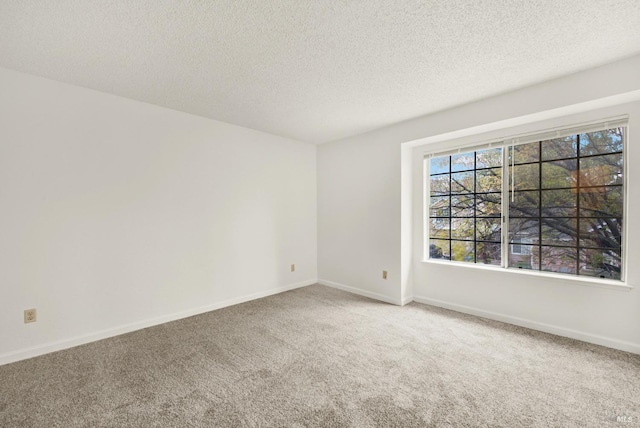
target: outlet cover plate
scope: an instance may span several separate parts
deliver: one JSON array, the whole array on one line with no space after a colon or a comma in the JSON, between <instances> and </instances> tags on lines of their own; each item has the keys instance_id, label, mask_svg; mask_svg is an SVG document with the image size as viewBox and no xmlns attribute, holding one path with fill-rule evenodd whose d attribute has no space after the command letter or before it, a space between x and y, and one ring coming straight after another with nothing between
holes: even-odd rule
<instances>
[{"instance_id":1,"label":"outlet cover plate","mask_svg":"<svg viewBox=\"0 0 640 428\"><path fill-rule=\"evenodd\" d=\"M24 310L24 323L32 323L37 321L37 312L35 308L31 308L33 309L28 309Z\"/></svg>"}]
</instances>

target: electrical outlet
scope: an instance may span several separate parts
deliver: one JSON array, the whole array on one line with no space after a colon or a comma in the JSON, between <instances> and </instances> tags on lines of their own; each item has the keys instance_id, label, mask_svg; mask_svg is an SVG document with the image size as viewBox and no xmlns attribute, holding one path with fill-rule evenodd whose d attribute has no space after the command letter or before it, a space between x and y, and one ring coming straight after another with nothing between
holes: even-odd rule
<instances>
[{"instance_id":1,"label":"electrical outlet","mask_svg":"<svg viewBox=\"0 0 640 428\"><path fill-rule=\"evenodd\" d=\"M32 323L37 321L37 313L35 308L31 309L24 310L24 323Z\"/></svg>"},{"instance_id":2,"label":"electrical outlet","mask_svg":"<svg viewBox=\"0 0 640 428\"><path fill-rule=\"evenodd\" d=\"M385 270L383 270L382 273L382 279L385 279L386 280L388 276L388 272Z\"/></svg>"},{"instance_id":3,"label":"electrical outlet","mask_svg":"<svg viewBox=\"0 0 640 428\"><path fill-rule=\"evenodd\" d=\"M290 270L292 271L290 272L294 272L295 270L295 264L291 264Z\"/></svg>"}]
</instances>

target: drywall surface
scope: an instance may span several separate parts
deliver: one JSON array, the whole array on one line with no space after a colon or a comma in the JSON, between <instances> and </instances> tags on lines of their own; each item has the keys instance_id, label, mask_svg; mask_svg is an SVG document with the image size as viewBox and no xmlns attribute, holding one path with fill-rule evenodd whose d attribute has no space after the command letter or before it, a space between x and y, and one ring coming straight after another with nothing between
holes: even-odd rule
<instances>
[{"instance_id":1,"label":"drywall surface","mask_svg":"<svg viewBox=\"0 0 640 428\"><path fill-rule=\"evenodd\" d=\"M354 140L318 146L318 265L322 267L319 279L321 283L393 303L400 303L400 268L399 264L400 244L400 209L398 195L400 184L400 153L398 145L374 140L367 142ZM382 279L382 270L388 271L388 279Z\"/></svg>"},{"instance_id":2,"label":"drywall surface","mask_svg":"<svg viewBox=\"0 0 640 428\"><path fill-rule=\"evenodd\" d=\"M13 360L315 282L317 277L316 206L316 146L12 71L0 68L0 337L0 363ZM23 309L38 308L38 322L23 325Z\"/></svg>"},{"instance_id":3,"label":"drywall surface","mask_svg":"<svg viewBox=\"0 0 640 428\"><path fill-rule=\"evenodd\" d=\"M542 287L552 287L545 298L531 298L534 304L528 312L515 307L510 312L487 304L489 300L496 299L508 284L495 285L496 273L443 266L424 267L422 263L422 196L421 171L415 171L415 158L400 151L413 150L422 143L417 140L476 129L478 133L489 124L498 124L503 127L535 122L551 117L572 114L588 105L596 106L611 97L622 97L640 89L640 55L628 59L435 114L415 119L369 133L318 146L318 267L320 281L353 288L368 296L378 292L403 303L412 298L424 301L429 299L457 305L457 309L492 316L489 312L510 315L510 323L517 318L526 319L538 328L544 323L555 323L556 331L568 335L570 329L585 331L588 326L572 323L572 307L585 305L581 312L586 313L590 310L596 323L601 293L616 293L627 298L637 295L637 290L623 291L578 285L570 281L556 280L547 281ZM638 299L634 297L636 314L620 315L609 324L609 328L587 331L591 336L580 336L589 340L598 335L627 343L640 343L632 328L614 331L612 322L638 323ZM505 307L513 300L529 298L539 290L532 285L536 279L510 275L508 283L520 291L503 300ZM568 293L565 304L573 294L576 298L569 304L549 309L539 299L548 299L557 293ZM390 279L385 283L378 279L378 272L384 266L390 269ZM552 319L544 315L546 310L556 310L560 314ZM636 151L631 129L629 153ZM413 168L411 180L401 168ZM468 289L473 283L474 294L467 296ZM407 227L413 231L407 238ZM405 244L408 238L415 242Z\"/></svg>"}]
</instances>

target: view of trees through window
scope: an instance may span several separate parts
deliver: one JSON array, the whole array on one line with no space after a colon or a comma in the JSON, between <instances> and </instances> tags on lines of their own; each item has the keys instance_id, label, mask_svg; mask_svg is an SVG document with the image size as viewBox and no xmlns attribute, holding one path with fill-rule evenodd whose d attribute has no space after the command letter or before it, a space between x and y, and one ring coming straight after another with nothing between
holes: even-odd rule
<instances>
[{"instance_id":1,"label":"view of trees through window","mask_svg":"<svg viewBox=\"0 0 640 428\"><path fill-rule=\"evenodd\" d=\"M501 265L501 209L502 187L502 148L460 154L432 159L430 169L430 252L432 258L444 258L454 260Z\"/></svg>"},{"instance_id":2,"label":"view of trees through window","mask_svg":"<svg viewBox=\"0 0 640 428\"><path fill-rule=\"evenodd\" d=\"M593 132L576 134L561 138L432 158L430 162L429 247L430 258L507 266L511 268L528 269L617 279L621 279L623 210L623 128L619 127ZM502 217L508 218L508 242L504 243L507 260L502 261ZM503 206L503 179L507 183Z\"/></svg>"}]
</instances>

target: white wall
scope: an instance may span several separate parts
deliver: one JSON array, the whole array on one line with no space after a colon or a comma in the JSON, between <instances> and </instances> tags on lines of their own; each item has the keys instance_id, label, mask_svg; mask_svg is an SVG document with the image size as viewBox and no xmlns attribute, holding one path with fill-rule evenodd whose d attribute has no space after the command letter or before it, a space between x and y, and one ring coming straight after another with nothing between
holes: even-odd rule
<instances>
[{"instance_id":1,"label":"white wall","mask_svg":"<svg viewBox=\"0 0 640 428\"><path fill-rule=\"evenodd\" d=\"M397 196L400 184L400 152L398 146L379 141L360 141L356 140L319 145L318 152L318 265L320 283L364 294L382 300L398 304L400 299L398 258L400 253L400 208ZM382 279L382 270L388 270L388 280Z\"/></svg>"},{"instance_id":2,"label":"white wall","mask_svg":"<svg viewBox=\"0 0 640 428\"><path fill-rule=\"evenodd\" d=\"M628 292L577 285L569 281L550 281L536 288L534 279L521 279L513 274L496 287L495 276L484 271L422 265L422 252L412 250L421 246L420 209L422 184L411 179L422 172L410 171L416 156L407 153L426 140L433 144L459 137L575 113L636 98L640 87L640 55L628 59L438 113L418 118L375 131L320 146L318 150L318 267L320 281L369 295L383 295L388 301L401 302L414 298L453 305L458 309L494 317L507 314L513 323L523 318L529 325L542 329L551 322L556 332L585 339L640 352L640 331L635 327L618 329L614 324L622 322L639 326L640 301L636 290ZM621 297L602 302L602 293L613 293L633 300L605 326L596 327L600 314L610 314ZM513 290L500 307L488 304L511 285ZM517 307L506 309L511 300L528 300L536 303L527 310ZM545 306L558 293L565 293L564 304ZM379 278L379 269L390 269L390 279L385 282ZM571 321L588 313L593 314L593 321ZM474 293L469 293L469 280L473 279Z\"/></svg>"},{"instance_id":3,"label":"white wall","mask_svg":"<svg viewBox=\"0 0 640 428\"><path fill-rule=\"evenodd\" d=\"M0 69L0 318L0 363L7 362L311 283L317 279L316 202L316 146L7 70ZM34 307L39 311L37 323L23 325L23 309ZM290 263L296 263L296 272L290 273Z\"/></svg>"}]
</instances>

